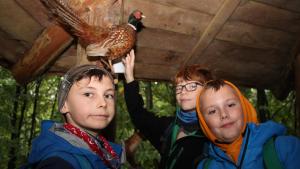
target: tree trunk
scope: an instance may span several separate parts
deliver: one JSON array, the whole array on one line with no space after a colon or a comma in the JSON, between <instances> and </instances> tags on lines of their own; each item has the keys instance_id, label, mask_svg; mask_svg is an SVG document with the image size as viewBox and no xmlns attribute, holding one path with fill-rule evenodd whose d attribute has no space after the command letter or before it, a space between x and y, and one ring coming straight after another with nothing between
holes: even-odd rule
<instances>
[{"instance_id":1,"label":"tree trunk","mask_svg":"<svg viewBox=\"0 0 300 169\"><path fill-rule=\"evenodd\" d=\"M28 103L28 98L26 97L24 97L25 96L27 95L27 85L25 85L23 90L23 98L22 101L23 99L23 104L21 108L21 115L19 120L18 129L18 138L20 138L21 129L22 127L25 114L27 105Z\"/></svg>"},{"instance_id":2,"label":"tree trunk","mask_svg":"<svg viewBox=\"0 0 300 169\"><path fill-rule=\"evenodd\" d=\"M54 113L55 113L57 108L56 108L57 94L56 92L55 96L54 103L53 101L51 112L50 119L52 120L54 117Z\"/></svg>"},{"instance_id":3,"label":"tree trunk","mask_svg":"<svg viewBox=\"0 0 300 169\"><path fill-rule=\"evenodd\" d=\"M257 108L259 112L259 116L260 122L265 122L268 118L269 120L269 117L268 102L264 89L257 89Z\"/></svg>"},{"instance_id":4,"label":"tree trunk","mask_svg":"<svg viewBox=\"0 0 300 169\"><path fill-rule=\"evenodd\" d=\"M146 94L145 92L146 96L146 108L149 110L153 108L153 100L152 96L153 98L152 91L152 85L150 81L149 82L145 82L146 84Z\"/></svg>"},{"instance_id":5,"label":"tree trunk","mask_svg":"<svg viewBox=\"0 0 300 169\"><path fill-rule=\"evenodd\" d=\"M28 147L32 146L31 145L31 142L34 136L35 125L36 121L35 118L36 120L37 111L37 107L39 95L39 91L42 79L38 79L36 82L35 94L34 103L33 112L31 118L32 126L31 124L30 134L28 142Z\"/></svg>"},{"instance_id":6,"label":"tree trunk","mask_svg":"<svg viewBox=\"0 0 300 169\"><path fill-rule=\"evenodd\" d=\"M18 85L16 85L16 90L14 104L13 111L11 117L11 124L12 128L11 137L11 144L9 152L9 154L8 169L12 169L16 168L16 164L15 163L17 158L16 157L16 149L17 145L15 144L17 137L17 130L16 126L17 122L17 113L19 104L18 103L19 98L20 94L21 87Z\"/></svg>"}]
</instances>

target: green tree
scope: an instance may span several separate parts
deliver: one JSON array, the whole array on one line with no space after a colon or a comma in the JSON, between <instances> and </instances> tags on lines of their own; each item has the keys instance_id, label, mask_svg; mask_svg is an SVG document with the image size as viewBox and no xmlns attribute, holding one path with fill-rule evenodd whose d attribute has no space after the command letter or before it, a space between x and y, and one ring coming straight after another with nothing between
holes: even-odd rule
<instances>
[{"instance_id":1,"label":"green tree","mask_svg":"<svg viewBox=\"0 0 300 169\"><path fill-rule=\"evenodd\" d=\"M40 83L32 82L24 86L19 86L13 78L9 71L0 67L0 140L0 144L6 146L0 146L0 168L18 167L26 162L27 156L30 150L28 143L31 139L30 134L32 129L32 137L35 137L40 131L40 124L42 120L48 119L63 122L61 115L57 110L57 90L61 77L57 76L44 76L40 77ZM154 106L147 107L158 116L173 116L176 109L176 102L173 84L166 82L146 82L140 81L140 91L146 104L151 97ZM282 123L287 126L289 133L293 134L295 130L295 92L291 92L289 96L284 101L280 101L275 98L270 91L264 90L267 100L267 118ZM115 141L121 143L132 135L135 131L133 124L131 122L124 99L124 87L122 81L117 84L116 127ZM135 158L138 163L144 168L149 169L155 169L160 158L159 154L147 140L144 140L138 147ZM257 101L257 90L244 88L243 92L256 107ZM149 97L149 89L151 89L152 95ZM33 121L37 124L32 128ZM128 163L124 168L130 168Z\"/></svg>"}]
</instances>

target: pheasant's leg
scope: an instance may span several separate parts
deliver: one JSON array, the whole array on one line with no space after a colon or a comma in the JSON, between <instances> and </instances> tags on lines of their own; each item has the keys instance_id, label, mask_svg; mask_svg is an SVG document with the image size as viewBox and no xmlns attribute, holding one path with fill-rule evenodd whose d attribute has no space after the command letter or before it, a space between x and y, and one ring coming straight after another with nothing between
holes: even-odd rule
<instances>
[{"instance_id":1,"label":"pheasant's leg","mask_svg":"<svg viewBox=\"0 0 300 169\"><path fill-rule=\"evenodd\" d=\"M112 60L110 58L108 61L109 67L111 70L114 75L115 73L112 63Z\"/></svg>"},{"instance_id":2,"label":"pheasant's leg","mask_svg":"<svg viewBox=\"0 0 300 169\"><path fill-rule=\"evenodd\" d=\"M107 61L101 57L100 58L100 62L101 62L103 66L101 67L107 68L105 69L110 68L109 62L108 64Z\"/></svg>"}]
</instances>

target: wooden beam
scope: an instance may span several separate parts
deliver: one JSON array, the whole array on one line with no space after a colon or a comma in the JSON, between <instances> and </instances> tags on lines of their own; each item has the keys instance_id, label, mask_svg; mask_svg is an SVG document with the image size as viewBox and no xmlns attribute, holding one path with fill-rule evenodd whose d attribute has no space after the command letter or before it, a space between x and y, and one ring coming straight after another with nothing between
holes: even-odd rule
<instances>
[{"instance_id":1,"label":"wooden beam","mask_svg":"<svg viewBox=\"0 0 300 169\"><path fill-rule=\"evenodd\" d=\"M26 53L24 55L12 68L12 73L18 83L22 84L26 84L32 80L36 77L42 74L49 66L53 61L55 61L59 53L61 53L66 47L70 45L73 39L68 33L64 31L64 29L56 25L51 25L41 33L41 34L35 41L31 49Z\"/></svg>"},{"instance_id":2,"label":"wooden beam","mask_svg":"<svg viewBox=\"0 0 300 169\"><path fill-rule=\"evenodd\" d=\"M214 17L201 36L199 40L190 53L186 58L186 59L182 64L182 66L187 65L185 64L192 63L197 57L197 56L201 55L215 37L229 17L230 17L239 4L241 0L226 0L220 9Z\"/></svg>"}]
</instances>

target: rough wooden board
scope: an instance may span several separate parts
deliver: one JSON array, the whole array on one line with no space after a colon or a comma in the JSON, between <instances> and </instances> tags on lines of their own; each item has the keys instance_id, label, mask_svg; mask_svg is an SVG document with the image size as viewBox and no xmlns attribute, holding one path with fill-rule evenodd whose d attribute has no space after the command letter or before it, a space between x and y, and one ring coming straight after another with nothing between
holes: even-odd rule
<instances>
[{"instance_id":1,"label":"rough wooden board","mask_svg":"<svg viewBox=\"0 0 300 169\"><path fill-rule=\"evenodd\" d=\"M150 1L132 0L128 0L124 2L125 16L128 16L130 12L136 9L140 9L146 17L143 22L146 27L154 28L158 28L170 31L191 35L195 35L199 36L200 33L204 31L205 28L209 23L213 16L204 13L200 13L180 8L163 5L149 2Z\"/></svg>"},{"instance_id":2,"label":"rough wooden board","mask_svg":"<svg viewBox=\"0 0 300 169\"><path fill-rule=\"evenodd\" d=\"M213 69L217 70L217 72L226 72L226 74L232 74L229 78L236 77L233 79L248 79L249 83L247 84L252 84L252 87L256 86L256 85L265 87L266 88L271 88L277 84L272 82L282 80L282 70L287 68L283 67L288 65L287 61L282 52L274 50L256 49L238 46L221 41L215 40L210 46L203 54L200 58L199 56L197 62L208 66ZM277 76L273 76L274 72L276 72ZM267 59L271 57L273 59ZM252 83L253 80L256 83Z\"/></svg>"},{"instance_id":3,"label":"rough wooden board","mask_svg":"<svg viewBox=\"0 0 300 169\"><path fill-rule=\"evenodd\" d=\"M154 65L148 64L136 63L135 66L135 77L138 79L148 79L152 80L154 79L156 80L171 81L173 77L174 77L177 70L177 68L173 67L167 67L163 65Z\"/></svg>"},{"instance_id":4,"label":"rough wooden board","mask_svg":"<svg viewBox=\"0 0 300 169\"><path fill-rule=\"evenodd\" d=\"M255 0L255 1L267 4L268 5L274 6L280 8L292 11L299 12L300 14L300 1L298 0Z\"/></svg>"},{"instance_id":5,"label":"rough wooden board","mask_svg":"<svg viewBox=\"0 0 300 169\"><path fill-rule=\"evenodd\" d=\"M167 67L172 66L173 66L177 67L179 64L184 58L185 53L179 53L175 51L166 50L162 49L155 49L147 47L139 47L136 54L136 63L150 64L163 65Z\"/></svg>"},{"instance_id":6,"label":"rough wooden board","mask_svg":"<svg viewBox=\"0 0 300 169\"><path fill-rule=\"evenodd\" d=\"M40 0L15 0L18 5L22 8L36 21L42 26L45 27L50 25L51 23L50 21L49 23L48 11L44 6Z\"/></svg>"},{"instance_id":7,"label":"rough wooden board","mask_svg":"<svg viewBox=\"0 0 300 169\"><path fill-rule=\"evenodd\" d=\"M2 65L7 68L10 68L10 66L17 62L17 61L21 55L26 50L26 46L29 45L21 41L16 40L5 32L2 32L0 29L0 59L1 65Z\"/></svg>"},{"instance_id":8,"label":"rough wooden board","mask_svg":"<svg viewBox=\"0 0 300 169\"><path fill-rule=\"evenodd\" d=\"M227 21L226 23L216 37L216 39L221 40L232 42L236 43L236 45L247 46L255 48L268 49L272 48L288 52L296 41L297 39L296 38L292 33L286 32L280 30L263 27L250 24L244 22L234 21Z\"/></svg>"},{"instance_id":9,"label":"rough wooden board","mask_svg":"<svg viewBox=\"0 0 300 169\"><path fill-rule=\"evenodd\" d=\"M183 0L147 0L147 1L159 4L161 4L172 7L176 7L185 9L197 12L211 14L209 15L214 15L218 10L221 6L224 1L225 0Z\"/></svg>"},{"instance_id":10,"label":"rough wooden board","mask_svg":"<svg viewBox=\"0 0 300 169\"><path fill-rule=\"evenodd\" d=\"M247 1L247 3L245 3L237 8L230 19L232 20L236 20L246 22L250 24L252 24L262 26L269 28L277 29L294 33L299 32L300 28L300 13L297 13L278 8L264 4L252 1Z\"/></svg>"},{"instance_id":11,"label":"rough wooden board","mask_svg":"<svg viewBox=\"0 0 300 169\"><path fill-rule=\"evenodd\" d=\"M20 7L14 2L16 1L8 0L1 0L0 3L0 28L12 37L17 40L24 41L28 43L32 43L36 38L42 30L41 26L33 19Z\"/></svg>"},{"instance_id":12,"label":"rough wooden board","mask_svg":"<svg viewBox=\"0 0 300 169\"><path fill-rule=\"evenodd\" d=\"M137 46L153 48L158 49L170 50L172 51L183 52L185 53L191 50L193 46L197 41L198 37L193 36L189 36L187 35L169 31L164 30L160 29L146 28L139 32L138 35Z\"/></svg>"}]
</instances>

